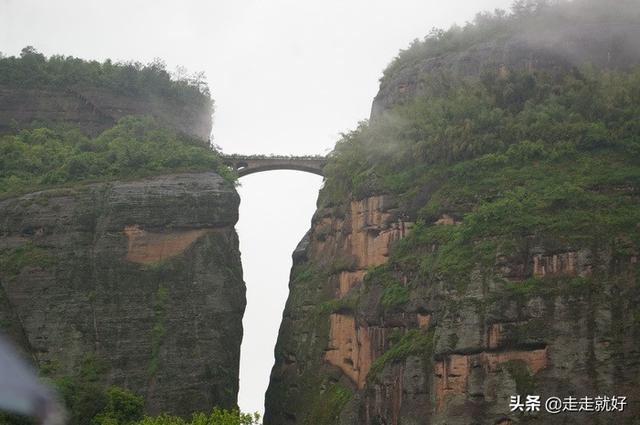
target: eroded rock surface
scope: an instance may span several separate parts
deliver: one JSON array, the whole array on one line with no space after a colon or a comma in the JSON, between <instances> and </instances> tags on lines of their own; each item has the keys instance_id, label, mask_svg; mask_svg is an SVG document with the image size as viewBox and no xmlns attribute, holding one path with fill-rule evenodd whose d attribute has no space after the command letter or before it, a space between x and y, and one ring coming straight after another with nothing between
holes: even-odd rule
<instances>
[{"instance_id":1,"label":"eroded rock surface","mask_svg":"<svg viewBox=\"0 0 640 425\"><path fill-rule=\"evenodd\" d=\"M398 197L384 194L394 191L395 178L406 183L403 173L378 162L369 168L372 187L382 186L376 197L354 182L350 196L327 184L329 197L322 194L312 227L295 252L288 299L276 348L276 360L266 398L265 425L321 424L360 425L466 425L635 423L640 416L638 383L640 378L638 259L637 226L628 223L609 232L587 226L573 230L573 222L604 214L588 201L576 208L572 220L556 222L554 215L521 214L521 218L544 221L544 225L507 230L489 214L479 217L475 212L504 195L510 188L496 185L498 173L512 171L510 162L491 176L489 161L457 167L447 162L432 164L410 190L398 189ZM411 50L388 68L372 106L371 120L389 125L373 137L352 143L396 153L393 136L386 145L384 129L395 126L393 108L419 98L438 100L438 88L458 79L471 83L485 77L506 81L512 76L545 74L554 78L580 75L579 67L625 72L640 63L640 28L633 17L591 12L590 3L572 2L578 6L569 15L548 17L548 22L524 19L514 32L472 33L470 38L446 38L431 51ZM603 415L581 412L557 415L510 412L509 397L517 394L550 397L621 395L633 400L623 413ZM633 207L639 204L637 184L624 180L624 194L605 178L584 190L605 193L611 206L623 199ZM573 159L548 171L560 181L580 181L565 171L573 166ZM348 165L358 151L363 163L376 161L367 156L366 147L336 152ZM482 185L471 185L474 167L484 169ZM345 169L335 175L361 178L365 175ZM539 182L533 179L518 184L527 189ZM523 176L538 162L523 166ZM381 118L390 111L389 122Z\"/></svg>"},{"instance_id":2,"label":"eroded rock surface","mask_svg":"<svg viewBox=\"0 0 640 425\"><path fill-rule=\"evenodd\" d=\"M413 224L391 196L377 196L318 211L305 243L296 250L288 300L276 350L276 359L266 400L265 424L428 424L456 425L479 424L552 423L556 417L542 413L531 417L509 410L510 395L539 395L543 398L557 395L620 394L635 398L640 350L630 334L625 337L622 328L632 326L629 292L633 283L634 260L619 262L606 247L596 252L588 248L546 251L540 238L526 242L527 252L509 255L496 250L490 281L478 272L472 272L461 291L445 281L428 284L416 281L412 269L395 269L389 272L396 286L406 286L409 296L397 306L384 304L389 284L376 278L375 267L388 263L390 249L409 234ZM595 275L617 274L620 280L617 289L605 285L609 301L596 301L588 286L579 286ZM524 284L532 278L565 284L543 293L510 287ZM599 423L585 412L562 417L563 423ZM433 223L432 226L460 224L449 215ZM625 423L633 418L635 407L617 417Z\"/></svg>"},{"instance_id":3,"label":"eroded rock surface","mask_svg":"<svg viewBox=\"0 0 640 425\"><path fill-rule=\"evenodd\" d=\"M102 183L40 192L0 201L0 283L0 316L3 326L25 349L43 371L51 377L74 376L89 362L99 366L101 383L125 387L144 396L148 413L169 412L188 416L192 411L207 411L215 405L231 408L236 405L239 357L245 296L235 225L239 198L232 185L213 172L162 176L139 181Z\"/></svg>"}]
</instances>

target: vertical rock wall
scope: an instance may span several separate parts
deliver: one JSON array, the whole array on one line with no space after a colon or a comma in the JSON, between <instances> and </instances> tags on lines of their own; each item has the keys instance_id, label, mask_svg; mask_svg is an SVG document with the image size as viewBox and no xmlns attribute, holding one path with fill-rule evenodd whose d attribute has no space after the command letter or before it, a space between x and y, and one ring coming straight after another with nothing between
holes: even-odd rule
<instances>
[{"instance_id":1,"label":"vertical rock wall","mask_svg":"<svg viewBox=\"0 0 640 425\"><path fill-rule=\"evenodd\" d=\"M353 394L366 388L368 375L374 361L388 349L388 336L395 331L424 327L429 319L418 313L400 313L381 318L377 306L371 304L364 310L360 309L359 295L367 270L386 263L392 243L405 237L410 231L412 223L406 220L392 198L387 196L376 196L349 203L343 207L319 210L314 218L307 245L296 250L290 286L290 292L276 349L276 361L266 399L265 424L322 424L336 423L337 415L352 398Z\"/></svg>"},{"instance_id":2,"label":"vertical rock wall","mask_svg":"<svg viewBox=\"0 0 640 425\"><path fill-rule=\"evenodd\" d=\"M141 116L152 116L162 123L183 133L205 140L210 138L212 126L212 112L211 107L184 102L178 99L171 99L154 96L138 97L94 87L76 87L64 89L27 89L0 85L0 134L15 132L16 129L27 127L35 121L43 125L57 125L62 124L79 129L86 134L94 136L111 127L121 118L128 115Z\"/></svg>"},{"instance_id":3,"label":"vertical rock wall","mask_svg":"<svg viewBox=\"0 0 640 425\"><path fill-rule=\"evenodd\" d=\"M600 424L612 419L630 425L638 414L640 347L636 336L640 329L634 313L637 299L637 254L620 256L610 246L594 244L591 248L545 248L547 235L523 239L523 250L497 250L490 270L473 269L463 289L442 278L429 283L416 280L415 266L395 266L381 275L379 266L387 263L390 248L411 233L412 223L390 196L377 196L318 211L307 239L308 245L299 247L295 254L288 299L276 349L276 359L266 400L265 424L350 424L354 425L411 424ZM623 413L598 415L581 411L554 416L543 412L533 415L509 410L509 397L515 394L568 397L623 395L631 401ZM458 226L460 222L454 213L441 216L430 226ZM535 291L526 285L529 278L546 282L543 291ZM418 249L435 252L438 245L425 245ZM404 298L394 303L394 293L404 293Z\"/></svg>"},{"instance_id":4,"label":"vertical rock wall","mask_svg":"<svg viewBox=\"0 0 640 425\"><path fill-rule=\"evenodd\" d=\"M168 412L187 416L194 411L206 411L215 405L230 408L236 405L239 357L245 296L237 237L233 227L237 219L239 198L232 185L212 172L163 176L140 181L103 183L34 193L0 202L0 324L31 356L44 373L54 378L78 375L88 363L97 371L103 384L122 386L144 396L148 413Z\"/></svg>"},{"instance_id":5,"label":"vertical rock wall","mask_svg":"<svg viewBox=\"0 0 640 425\"><path fill-rule=\"evenodd\" d=\"M511 188L501 180L510 170L530 202L543 202L535 185L550 175L550 185L571 184L584 175L569 173L576 163L559 161L543 175L533 160L516 169L488 167L482 174L448 163L436 164L408 189L385 183L382 190L403 192L397 199L389 195L352 199L346 194L339 205L318 209L309 233L295 252L288 299L275 352L276 358L266 399L265 425L413 425L606 424L613 423L636 424L640 415L640 324L637 305L640 301L637 227L631 212L640 202L635 178L595 177L583 190L603 197L610 206L628 205L629 212L624 219L586 202L567 209L574 215L569 219L520 211L519 219L545 222L540 226L502 233L500 221L474 215L484 204L500 199ZM416 45L387 68L371 110L372 121L419 97L438 96L438 85L459 77L471 84L486 75L506 78L513 74L543 72L555 78L579 74L578 67L621 72L636 67L640 56L639 31L632 3L625 3L630 16L591 10L597 2L570 2L558 16L516 18L509 30L482 33L483 25L447 39L430 50ZM626 396L629 404L618 413L566 412L556 414L510 411L509 398L518 394L546 397ZM331 166L358 163L348 156L360 152L362 165L371 167L369 177L384 182L407 177L379 163L361 147L335 151L347 157ZM638 164L593 150L591 159L613 175L622 167L635 171ZM465 238L469 216L484 225L481 238ZM333 175L360 178L364 175L341 169ZM387 135L380 133L370 146L378 150ZM321 192L320 206L336 199L335 192L324 198ZM391 153L396 142L392 136L387 147ZM597 228L600 219L610 227ZM480 175L482 185L470 181ZM413 217L420 217L420 223L412 226ZM590 225L572 227L583 220ZM450 134L433 144L444 143Z\"/></svg>"}]
</instances>

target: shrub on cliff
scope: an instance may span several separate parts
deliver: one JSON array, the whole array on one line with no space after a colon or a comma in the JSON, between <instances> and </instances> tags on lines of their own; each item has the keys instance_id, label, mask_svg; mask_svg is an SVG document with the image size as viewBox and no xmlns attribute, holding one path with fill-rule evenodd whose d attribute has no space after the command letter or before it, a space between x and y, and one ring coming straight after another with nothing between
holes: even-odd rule
<instances>
[{"instance_id":1,"label":"shrub on cliff","mask_svg":"<svg viewBox=\"0 0 640 425\"><path fill-rule=\"evenodd\" d=\"M212 412L208 415L201 413L193 414L191 421L186 421L182 418L168 415L163 415L155 417L146 417L135 425L260 425L260 415L256 413L252 414L247 414L241 413L236 410L229 411L218 408L214 408Z\"/></svg>"},{"instance_id":2,"label":"shrub on cliff","mask_svg":"<svg viewBox=\"0 0 640 425\"><path fill-rule=\"evenodd\" d=\"M0 137L0 196L13 194L30 190L40 187L84 181L136 177L176 170L199 170L216 171L229 180L234 180L233 174L222 163L219 153L206 143L162 126L152 118L125 117L114 126L91 140L75 129L60 129L38 128Z\"/></svg>"},{"instance_id":3,"label":"shrub on cliff","mask_svg":"<svg viewBox=\"0 0 640 425\"><path fill-rule=\"evenodd\" d=\"M19 57L12 56L4 57L0 54L0 84L15 87L41 89L68 89L77 86L100 87L127 95L139 97L158 96L183 102L211 107L212 103L208 87L202 74L188 75L184 73L177 75L169 73L163 61L157 60L145 65L138 62L127 62L113 63L110 59L104 62L88 61L70 56L54 55L48 58L32 47L28 46L22 49Z\"/></svg>"},{"instance_id":4,"label":"shrub on cliff","mask_svg":"<svg viewBox=\"0 0 640 425\"><path fill-rule=\"evenodd\" d=\"M95 416L91 422L92 425L126 425L134 423L142 418L144 406L144 399L122 388L113 386L106 390L106 404L102 410Z\"/></svg>"},{"instance_id":5,"label":"shrub on cliff","mask_svg":"<svg viewBox=\"0 0 640 425\"><path fill-rule=\"evenodd\" d=\"M571 248L575 250L608 245L615 247L618 258L630 258L640 242L640 212L637 195L640 182L640 69L631 72L584 71L560 77L542 73L513 73L507 77L486 76L481 79L458 79L431 81L431 94L398 106L374 122L362 124L338 143L325 168L326 181L319 201L321 205L337 205L345 200L383 193L393 193L410 220L418 223L407 237L396 244L390 255L389 269L410 270L425 285L443 282L461 291L469 284L472 273L489 275L495 266L497 253L526 253L526 241L544 239L544 248L549 251ZM382 306L399 305L407 298L401 290L385 287L381 297ZM433 225L446 215L455 217L456 225ZM620 249L621 240L631 248ZM575 285L557 290L573 291Z\"/></svg>"},{"instance_id":6,"label":"shrub on cliff","mask_svg":"<svg viewBox=\"0 0 640 425\"><path fill-rule=\"evenodd\" d=\"M513 73L504 78L489 74L480 79L428 78L424 81L429 93L397 107L374 122L364 122L355 130L343 136L330 156L324 170L327 177L323 199L332 203L351 192L358 199L377 192L407 193L415 188L419 180L427 181L455 164L459 164L457 170L471 175L483 169L525 165L533 162L550 163L566 160L581 154L615 152L632 159L640 155L640 120L640 69L627 73L589 71L558 77L541 72L531 73Z\"/></svg>"}]
</instances>

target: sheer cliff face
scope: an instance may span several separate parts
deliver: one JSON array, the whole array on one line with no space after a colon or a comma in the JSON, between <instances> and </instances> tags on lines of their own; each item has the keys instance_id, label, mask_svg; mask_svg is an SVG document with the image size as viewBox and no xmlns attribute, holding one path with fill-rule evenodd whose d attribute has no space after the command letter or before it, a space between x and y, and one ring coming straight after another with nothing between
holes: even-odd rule
<instances>
[{"instance_id":1,"label":"sheer cliff face","mask_svg":"<svg viewBox=\"0 0 640 425\"><path fill-rule=\"evenodd\" d=\"M289 296L276 349L276 360L267 394L265 424L477 424L553 423L559 417L542 414L527 418L523 414L509 412L509 396L519 394L535 394L543 396L624 395L632 399L638 396L637 381L640 346L635 336L640 330L634 315L633 299L637 301L637 254L621 255L611 245L593 243L591 248L547 247L552 235L526 238L519 249L497 249L488 271L477 264L462 288L441 277L436 284L416 281L416 266L393 267L381 280L373 267L383 265L389 260L389 249L411 234L413 225L391 196L374 196L333 208L318 210L308 237L295 253ZM562 423L588 424L602 423L591 413L562 414ZM549 284L542 293L522 286L514 291L510 284L540 278ZM432 227L460 226L454 215L444 215L432 223ZM635 405L615 417L626 423L639 414ZM436 253L439 245L428 243L418 249ZM591 280L600 288L596 291L585 288ZM394 291L405 297L394 303Z\"/></svg>"},{"instance_id":2,"label":"sheer cliff face","mask_svg":"<svg viewBox=\"0 0 640 425\"><path fill-rule=\"evenodd\" d=\"M348 203L339 207L319 210L314 218L312 228L295 253L289 295L276 349L276 360L266 398L265 424L335 424L342 410L342 423L360 423L352 393L362 393L367 386L367 376L374 362L388 347L388 336L398 330L426 328L430 317L422 311L417 312L382 315L379 306L359 298L367 269L384 264L387 260L391 244L405 237L411 230L412 223L406 219L391 197L378 196Z\"/></svg>"},{"instance_id":3,"label":"sheer cliff face","mask_svg":"<svg viewBox=\"0 0 640 425\"><path fill-rule=\"evenodd\" d=\"M16 128L28 127L34 121L43 124L62 124L76 128L93 137L111 127L121 118L128 115L141 116L152 116L169 127L203 140L208 140L211 134L212 124L211 110L206 107L155 96L141 98L94 87L76 87L64 90L46 89L25 89L0 85L0 134L14 132Z\"/></svg>"},{"instance_id":4,"label":"sheer cliff face","mask_svg":"<svg viewBox=\"0 0 640 425\"><path fill-rule=\"evenodd\" d=\"M119 385L145 396L148 413L169 412L180 414L208 410L215 405L235 407L238 385L238 368L245 297L235 225L239 198L233 187L213 172L162 176L139 181L103 183L34 193L0 202L0 323L33 358L44 373L52 377L75 376L90 364L104 385Z\"/></svg>"},{"instance_id":5,"label":"sheer cliff face","mask_svg":"<svg viewBox=\"0 0 640 425\"><path fill-rule=\"evenodd\" d=\"M354 144L352 150L336 148L335 176L365 178L338 167L361 166L372 179L390 181L386 190L372 190L359 196L341 193L329 179L321 196L310 232L295 251L289 294L275 352L276 359L266 397L265 425L308 424L374 425L567 424L635 423L640 415L640 406L632 401L623 412L602 414L575 412L558 414L510 412L510 396L539 395L543 403L548 397L623 396L637 401L640 372L639 267L638 204L637 157L620 150L597 147L547 161L529 158L511 163L502 149L480 158L432 164L426 169L401 170L369 163L381 160L366 150L371 146L392 155L411 155L414 144L385 135L384 129L370 145L357 138L341 140L342 145ZM511 74L531 75L541 71L558 77L578 70L572 67L589 62L597 68L623 70L639 62L638 25L567 25L559 32L532 34L524 32L505 40L482 43L431 58L412 57L385 75L372 109L372 119L406 101L425 95L422 83L442 73L471 83L486 71L503 80ZM393 195L395 178L404 173L416 179ZM558 195L563 186L576 188L582 195ZM540 136L550 151L558 141Z\"/></svg>"}]
</instances>

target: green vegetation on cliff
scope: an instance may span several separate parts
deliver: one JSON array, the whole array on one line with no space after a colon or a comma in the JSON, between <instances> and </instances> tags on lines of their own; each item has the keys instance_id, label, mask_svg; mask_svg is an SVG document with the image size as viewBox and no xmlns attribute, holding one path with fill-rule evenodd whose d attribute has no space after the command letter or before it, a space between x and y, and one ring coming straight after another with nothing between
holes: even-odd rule
<instances>
[{"instance_id":1,"label":"green vegetation on cliff","mask_svg":"<svg viewBox=\"0 0 640 425\"><path fill-rule=\"evenodd\" d=\"M142 419L144 408L144 401L142 397L136 395L125 389L113 386L105 389L99 384L78 383L67 379L60 382L59 387L67 408L69 416L68 421L69 425L130 425Z\"/></svg>"},{"instance_id":2,"label":"green vegetation on cliff","mask_svg":"<svg viewBox=\"0 0 640 425\"><path fill-rule=\"evenodd\" d=\"M311 235L310 260L294 265L290 294L276 352L277 361L267 398L266 423L274 424L292 416L298 423L317 423L324 418L317 413L325 390L332 382L349 383L354 396L331 416L349 422L395 423L456 420L483 423L500 416L505 404L504 395L489 388L512 388L522 394L555 385L548 376L562 376L565 393L592 391L606 378L632 393L635 384L614 377L597 360L603 354L630 358L603 362L634 370L636 358L629 354L640 329L637 318L640 238L640 71L633 62L617 68L586 66L567 70L566 65L496 67L474 75L439 72L437 62L489 40L494 41L524 25L536 25L552 10L568 10L573 16L581 10L564 1L553 7L524 1L516 2L514 15L480 15L475 24L436 33L402 53L386 72L378 100L386 109L341 138L324 168L326 179L318 202L323 223L339 222L335 227L325 224ZM378 211L367 210L368 217L381 212L412 226L391 248L387 263L368 270L362 282L335 300L336 273L349 267L335 267L343 258L314 258L315 249L324 253L327 241L339 241L353 201L385 194ZM325 349L350 349L353 340L365 348L369 337L381 352L373 354L366 385L359 389L348 367L359 368L356 356L333 368L320 360ZM606 14L601 7L586 12L576 20L602 23L619 19L620 10ZM590 381L576 379L555 356L559 354L588 372ZM329 332L329 314L349 315L349 320ZM448 372L466 383L451 382L452 393L433 394L447 384ZM436 68L404 66L414 60L422 64L431 57ZM622 21L637 22L637 6ZM593 347L603 338L612 340L605 348ZM316 306L315 320L309 320L309 306ZM402 388L402 401L395 397L397 388ZM485 363L494 361L498 367L494 371ZM545 359L539 370L535 356ZM370 225L370 236L381 230Z\"/></svg>"},{"instance_id":3,"label":"green vegetation on cliff","mask_svg":"<svg viewBox=\"0 0 640 425\"><path fill-rule=\"evenodd\" d=\"M432 330L427 332L415 329L408 332L395 344L373 363L367 377L368 382L372 382L376 380L378 376L386 366L406 360L410 356L418 356L423 357L425 361L430 361L433 350L433 344L434 334Z\"/></svg>"},{"instance_id":4,"label":"green vegetation on cliff","mask_svg":"<svg viewBox=\"0 0 640 425\"><path fill-rule=\"evenodd\" d=\"M416 39L407 49L401 50L384 72L382 82L391 77L401 69L414 63L447 54L464 51L480 44L490 42L501 43L519 34L530 32L540 34L552 31L564 31L569 25L615 23L637 23L640 18L636 0L618 0L614 2L599 0L574 0L570 2L547 0L515 0L512 5L510 13L500 9L490 12L477 13L473 21L461 26L454 25L447 30L434 28L428 35L421 40Z\"/></svg>"},{"instance_id":5,"label":"green vegetation on cliff","mask_svg":"<svg viewBox=\"0 0 640 425\"><path fill-rule=\"evenodd\" d=\"M565 168L563 163L591 165L586 163L593 153L605 155L616 161L612 156L621 155L620 160L633 163L640 151L640 122L636 119L640 114L640 70L627 74L598 71L589 71L561 77L553 77L543 72L527 73L512 73L503 79L491 73L480 79L433 79L429 81L429 93L395 109L375 122L362 124L339 141L325 169L327 177L323 198L326 202L338 201L351 192L358 199L381 191L411 195L422 183L458 176L473 184L473 176L504 169L512 175L521 175L524 167L532 166ZM607 177L610 183L624 180L634 171L621 169ZM485 180L477 183L492 186L499 182ZM573 164L566 172L572 172Z\"/></svg>"},{"instance_id":6,"label":"green vegetation on cliff","mask_svg":"<svg viewBox=\"0 0 640 425\"><path fill-rule=\"evenodd\" d=\"M175 417L143 418L144 412L165 412L184 416L216 406L231 408L237 404L237 358L241 334L238 329L245 302L234 225L237 215L237 193L213 174L186 174L136 181L148 176L196 171L216 172L231 183L237 178L223 163L219 152L207 140L212 102L202 77L173 78L159 61L148 65L89 62L70 57L54 56L48 59L31 48L24 48L19 58L0 56L0 90L6 103L0 126L0 199L52 187L62 187L3 201L3 237L20 239L18 244L4 244L0 252L1 303L0 327L26 340L23 345L57 389L71 425L187 424L247 425L255 422L256 417L217 409L209 415L197 414L191 423ZM196 228L197 241L189 240L186 254L181 251L147 267L128 260L121 248L126 246L126 236L119 231L107 244L93 245L102 235L94 223L106 215L121 221L112 228L123 229L136 216L135 223L182 233ZM187 308L206 312L193 319L206 324L206 336L180 332L182 317L175 312ZM175 284L187 279L210 294L204 297L192 286L184 296L176 295ZM123 180L127 190L116 195L122 203L112 210L114 198L105 199L118 184L113 180ZM42 275L45 288L38 296L26 295L36 288L29 276ZM0 424L32 423L25 419L0 414ZM224 306L224 314L219 309L194 307L200 301ZM48 216L36 226L18 224L41 215ZM141 320L133 320L125 313L130 302ZM43 343L34 355L30 343L42 336ZM226 229L212 234L198 229L218 226ZM122 342L122 333L134 336L133 344ZM63 290L65 296L49 302L43 292L56 297ZM216 338L224 339L224 347L217 352ZM65 203L57 204L58 196L68 196ZM170 350L164 350L168 338L172 338ZM93 315L92 326L86 327L88 316ZM72 242L66 238L72 232L77 238ZM54 236L43 244L42 235ZM133 287L123 282L134 279ZM85 183L109 181L91 186ZM99 272L104 265L110 273ZM132 211L139 206L141 215ZM110 333L111 325L119 329Z\"/></svg>"},{"instance_id":7,"label":"green vegetation on cliff","mask_svg":"<svg viewBox=\"0 0 640 425\"><path fill-rule=\"evenodd\" d=\"M365 287L379 286L379 304L385 312L392 306L406 312L412 308L411 300L427 289L442 285L449 291L447 306L454 312L459 308L452 298L468 296L467 288L475 282L486 282L492 293L475 302L477 311L514 302L522 308L533 298L567 297L592 300L613 285L621 285L626 298L636 296L633 287L622 283L617 273L628 273L632 281L640 275L640 269L631 267L640 251L640 189L640 70L624 73L586 70L562 77L553 77L544 73L513 73L503 78L488 75L478 79L457 79L441 85L434 81L430 97L420 97L397 107L373 123L364 123L339 143L325 168L327 178L320 201L321 205L338 205L346 199L389 193L399 200L403 211L417 223L408 236L394 245L388 263L367 273ZM545 254L590 252L589 265L567 273L587 273L593 276L531 276L534 249ZM547 321L540 329L512 331L507 338L511 345L550 340ZM403 346L397 343L373 365L369 380L376 378L388 358ZM407 286L392 284L394 273L409 277ZM366 307L354 305L351 310L356 316ZM508 277L500 272L501 264L509 265ZM450 225L434 224L446 216Z\"/></svg>"},{"instance_id":8,"label":"green vegetation on cliff","mask_svg":"<svg viewBox=\"0 0 640 425\"><path fill-rule=\"evenodd\" d=\"M324 169L326 177L306 252L294 259L289 295L276 348L276 361L266 399L265 424L502 423L526 420L504 412L511 394L529 395L549 390L572 395L609 391L636 394L638 368L640 213L640 72L637 51L638 2L613 3L579 0L547 6L541 1L516 1L513 14L481 15L468 27L435 32L406 51L387 70L372 109L372 119L341 138ZM367 269L363 279L351 262L351 254L379 266ZM630 28L637 38L619 42L618 27ZM549 43L529 45L522 38L535 34ZM390 240L388 260L373 254ZM532 421L552 424L555 419L540 413ZM636 54L618 55L620 46L635 47ZM584 416L574 423L597 423L599 418ZM632 406L621 422L639 417ZM334 384L350 392L333 398ZM555 27L551 35L533 28Z\"/></svg>"},{"instance_id":9,"label":"green vegetation on cliff","mask_svg":"<svg viewBox=\"0 0 640 425\"><path fill-rule=\"evenodd\" d=\"M398 196L405 208L420 224L395 252L395 259L407 261L423 247L435 244L440 247L435 254L422 256L417 266L430 275L467 276L474 264L493 263L498 245L509 251L509 244L521 237L548 234L547 243L551 249L567 245L582 246L595 237L609 238L618 235L640 242L640 233L636 225L640 218L636 195L640 181L640 120L640 69L626 74L591 70L559 78L543 73L512 73L503 79L491 74L476 80L432 81L431 95L400 106L373 123L363 123L339 142L325 169L327 178L321 201L330 205L350 196L361 198L379 193L392 193ZM444 214L456 217L463 223L459 226L430 226Z\"/></svg>"},{"instance_id":10,"label":"green vegetation on cliff","mask_svg":"<svg viewBox=\"0 0 640 425\"><path fill-rule=\"evenodd\" d=\"M54 266L57 259L53 250L48 250L28 244L11 251L0 251L0 267L5 274L11 279L18 275L24 268L28 267L40 269L45 269Z\"/></svg>"},{"instance_id":11,"label":"green vegetation on cliff","mask_svg":"<svg viewBox=\"0 0 640 425\"><path fill-rule=\"evenodd\" d=\"M158 96L181 102L203 106L210 109L213 105L208 87L202 74L190 76L185 75L175 76L168 72L164 63L158 59L146 65L136 62L113 63L110 59L104 62L88 61L70 56L55 55L48 58L29 45L22 50L19 57L12 56L4 57L0 54L0 85L33 89L67 89L79 86L101 87L111 91L141 98L152 96Z\"/></svg>"},{"instance_id":12,"label":"green vegetation on cliff","mask_svg":"<svg viewBox=\"0 0 640 425\"><path fill-rule=\"evenodd\" d=\"M86 410L80 412L81 416L72 411L68 423L72 425L219 425L260 425L260 415L256 413L252 414L241 413L236 410L226 410L215 407L209 414L195 412L189 422L181 417L163 414L155 417L143 416L144 399L126 390L118 387L110 387L106 391L94 388L91 392L83 394L79 400ZM31 425L36 422L28 418L7 414L0 413L0 425Z\"/></svg>"},{"instance_id":13,"label":"green vegetation on cliff","mask_svg":"<svg viewBox=\"0 0 640 425\"><path fill-rule=\"evenodd\" d=\"M187 421L182 418L168 415L163 415L156 417L146 417L135 425L260 425L260 415L256 413L252 414L241 413L236 410L229 411L217 408L214 408L209 415L202 413L197 413L192 416L191 421Z\"/></svg>"},{"instance_id":14,"label":"green vegetation on cliff","mask_svg":"<svg viewBox=\"0 0 640 425\"><path fill-rule=\"evenodd\" d=\"M170 74L159 59L145 66L139 63L113 63L109 60L102 63L57 55L48 58L30 46L23 49L18 57L0 55L0 84L7 103L3 117L4 135L0 136L0 198L52 186L67 185L74 182L134 178L171 171L202 170L217 171L231 181L235 178L221 163L218 151L206 140L213 103L203 75ZM30 104L30 97L60 100L49 104ZM29 98L24 105L12 97ZM191 121L185 114L200 117Z\"/></svg>"},{"instance_id":15,"label":"green vegetation on cliff","mask_svg":"<svg viewBox=\"0 0 640 425\"><path fill-rule=\"evenodd\" d=\"M207 143L165 127L151 117L127 117L122 119L113 127L94 138L88 138L76 129L61 129L39 128L21 131L15 135L0 136L0 197L33 190L39 188L76 182L139 177L176 170L198 170L215 171L232 182L235 178L228 168L223 165L219 153Z\"/></svg>"},{"instance_id":16,"label":"green vegetation on cliff","mask_svg":"<svg viewBox=\"0 0 640 425\"><path fill-rule=\"evenodd\" d=\"M124 388L106 384L109 365L93 355L86 355L74 372L64 377L55 379L49 378L51 386L56 390L67 425L259 425L260 416L256 413L252 414L241 413L237 410L230 410L214 407L210 413L194 413L190 422L178 416L163 414L154 417L145 415L145 402L144 398ZM0 412L0 425L32 425L37 423L31 418ZM42 367L40 371L45 376L51 375L55 368Z\"/></svg>"}]
</instances>

